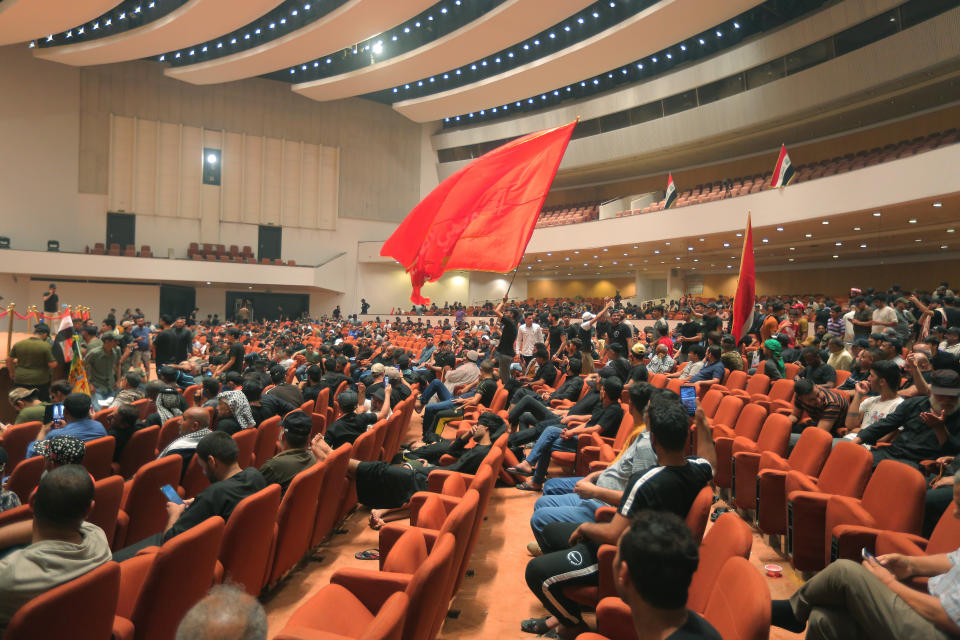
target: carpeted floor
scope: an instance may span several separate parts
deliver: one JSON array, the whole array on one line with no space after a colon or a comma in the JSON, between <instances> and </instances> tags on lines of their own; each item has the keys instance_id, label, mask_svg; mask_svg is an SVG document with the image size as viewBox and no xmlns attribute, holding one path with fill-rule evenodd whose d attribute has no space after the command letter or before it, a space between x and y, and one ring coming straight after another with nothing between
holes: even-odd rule
<instances>
[{"instance_id":1,"label":"carpeted floor","mask_svg":"<svg viewBox=\"0 0 960 640\"><path fill-rule=\"evenodd\" d=\"M474 575L465 579L452 607L460 612L458 617L447 617L439 638L463 640L486 638L534 638L519 630L520 620L545 614L537 599L529 592L524 581L524 569L529 558L525 546L532 538L528 521L537 495L499 486L492 495L484 524L470 564ZM323 560L310 562L293 573L265 602L269 620L271 637L278 633L294 610L317 590L329 583L329 578L338 567L354 567L377 571L378 562L354 559L355 552L378 547L378 534L367 526L368 511L361 507L344 524L345 533L337 535L318 551ZM751 560L760 572L766 562L776 562L785 568L783 578L766 578L773 598L787 598L803 583L782 557L755 532ZM770 637L775 640L783 640L803 637L774 628ZM415 413L411 429L411 438L420 431L419 417Z\"/></svg>"}]
</instances>

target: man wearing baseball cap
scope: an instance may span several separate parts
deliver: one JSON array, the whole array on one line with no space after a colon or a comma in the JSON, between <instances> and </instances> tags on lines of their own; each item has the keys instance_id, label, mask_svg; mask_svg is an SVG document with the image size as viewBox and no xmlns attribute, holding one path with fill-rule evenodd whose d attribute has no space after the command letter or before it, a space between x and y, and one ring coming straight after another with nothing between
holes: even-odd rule
<instances>
[{"instance_id":1,"label":"man wearing baseball cap","mask_svg":"<svg viewBox=\"0 0 960 640\"><path fill-rule=\"evenodd\" d=\"M29 389L21 387L16 387L9 392L8 397L10 404L17 413L17 416L13 424L20 424L25 422L38 421L43 421L45 410L45 405L39 398L39 391L36 389Z\"/></svg>"},{"instance_id":2,"label":"man wearing baseball cap","mask_svg":"<svg viewBox=\"0 0 960 640\"><path fill-rule=\"evenodd\" d=\"M298 410L287 414L282 423L282 429L278 443L281 451L265 462L260 468L261 473L268 484L276 483L280 485L283 494L292 480L298 473L315 464L316 458L308 447L310 434L312 426L312 419L307 413Z\"/></svg>"},{"instance_id":3,"label":"man wearing baseball cap","mask_svg":"<svg viewBox=\"0 0 960 640\"><path fill-rule=\"evenodd\" d=\"M886 459L891 459L918 467L921 461L956 455L960 450L960 376L956 371L943 369L932 372L930 379L930 395L907 398L890 414L861 431L853 442L873 445L882 437L899 429L901 434L888 446L872 450L875 464Z\"/></svg>"}]
</instances>

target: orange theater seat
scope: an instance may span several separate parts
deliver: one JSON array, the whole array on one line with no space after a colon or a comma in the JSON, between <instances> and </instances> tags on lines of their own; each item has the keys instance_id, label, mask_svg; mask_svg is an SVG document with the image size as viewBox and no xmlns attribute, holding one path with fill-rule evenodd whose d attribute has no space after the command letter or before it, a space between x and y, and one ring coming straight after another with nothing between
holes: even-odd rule
<instances>
[{"instance_id":1,"label":"orange theater seat","mask_svg":"<svg viewBox=\"0 0 960 640\"><path fill-rule=\"evenodd\" d=\"M898 553L911 556L918 556L925 555L929 556L949 553L960 547L960 518L955 505L950 505L944 512L930 536L929 540L909 533L889 531L882 531L877 536L875 548L876 555L883 555L891 553ZM912 578L915 587L926 592L926 578Z\"/></svg>"},{"instance_id":2,"label":"orange theater seat","mask_svg":"<svg viewBox=\"0 0 960 640\"><path fill-rule=\"evenodd\" d=\"M275 640L400 640L408 606L408 598L403 592L395 592L386 601L367 597L363 594L354 594L338 584L329 584L314 595L292 615Z\"/></svg>"},{"instance_id":3,"label":"orange theater seat","mask_svg":"<svg viewBox=\"0 0 960 640\"><path fill-rule=\"evenodd\" d=\"M318 504L318 499L326 467L323 462L312 466L298 473L291 482L280 504L277 519L278 528L274 555L268 583L274 585L302 559L309 549L315 524Z\"/></svg>"},{"instance_id":4,"label":"orange theater seat","mask_svg":"<svg viewBox=\"0 0 960 640\"><path fill-rule=\"evenodd\" d=\"M156 450L161 430L161 426L152 426L136 430L123 449L119 462L113 463L112 468L113 472L121 475L126 479L133 477L135 473L145 465L156 458Z\"/></svg>"},{"instance_id":5,"label":"orange theater seat","mask_svg":"<svg viewBox=\"0 0 960 640\"><path fill-rule=\"evenodd\" d=\"M733 455L732 478L732 485L734 497L738 504L750 504L749 508L754 508L756 478L762 465L772 456L781 457L786 454L791 431L790 419L783 414L767 415L758 438L755 442L745 437L738 437L734 439L732 450Z\"/></svg>"},{"instance_id":6,"label":"orange theater seat","mask_svg":"<svg viewBox=\"0 0 960 640\"><path fill-rule=\"evenodd\" d=\"M829 556L824 559L828 562L838 558L860 559L862 548L874 550L876 537L880 531L888 530L916 534L920 534L926 491L926 485L923 475L914 467L890 460L884 460L878 464L865 489L861 499L845 496L830 496L826 512L825 543Z\"/></svg>"},{"instance_id":7,"label":"orange theater seat","mask_svg":"<svg viewBox=\"0 0 960 640\"><path fill-rule=\"evenodd\" d=\"M142 466L131 479L125 483L124 491L114 544L114 548L118 549L137 542L149 536L163 531L168 519L165 506L166 499L160 488L165 485L178 486L182 465L181 456L167 456L150 462Z\"/></svg>"},{"instance_id":8,"label":"orange theater seat","mask_svg":"<svg viewBox=\"0 0 960 640\"><path fill-rule=\"evenodd\" d=\"M241 500L231 513L225 528L219 559L224 569L224 581L230 580L239 584L251 595L255 597L259 594L267 580L277 534L277 516L281 499L279 484L272 484L259 491Z\"/></svg>"},{"instance_id":9,"label":"orange theater seat","mask_svg":"<svg viewBox=\"0 0 960 640\"><path fill-rule=\"evenodd\" d=\"M726 562L720 572L713 590L702 616L714 626L724 640L768 640L770 633L771 611L771 595L764 576L747 560L741 557L733 557Z\"/></svg>"},{"instance_id":10,"label":"orange theater seat","mask_svg":"<svg viewBox=\"0 0 960 640\"><path fill-rule=\"evenodd\" d=\"M91 510L86 519L90 523L95 524L103 530L108 543L112 546L115 535L120 506L122 500L124 485L123 478L117 475L113 475L96 481L94 488L94 500Z\"/></svg>"},{"instance_id":11,"label":"orange theater seat","mask_svg":"<svg viewBox=\"0 0 960 640\"><path fill-rule=\"evenodd\" d=\"M758 405L750 404L744 407L741 399L735 396L726 396L721 403L721 407L713 423L713 436L717 453L717 469L715 470L714 481L717 486L723 488L730 488L732 484L732 465L734 440L741 438L754 442L759 438L767 413L765 409ZM737 414L734 423L723 423L719 421L725 404L736 410ZM742 412L737 406L742 407ZM691 433L691 439L695 434Z\"/></svg>"}]
</instances>

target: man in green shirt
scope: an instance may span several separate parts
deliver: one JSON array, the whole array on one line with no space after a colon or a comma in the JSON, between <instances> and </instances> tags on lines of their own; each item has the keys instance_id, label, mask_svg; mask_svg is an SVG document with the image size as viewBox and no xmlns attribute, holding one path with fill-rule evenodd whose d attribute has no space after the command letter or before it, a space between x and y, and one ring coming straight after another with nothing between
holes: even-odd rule
<instances>
[{"instance_id":1,"label":"man in green shirt","mask_svg":"<svg viewBox=\"0 0 960 640\"><path fill-rule=\"evenodd\" d=\"M39 398L44 401L49 399L49 390L51 378L51 371L57 364L52 351L52 347L49 341L50 329L46 324L39 323L34 326L34 334L30 337L14 344L10 351L7 361L8 370L15 386L38 390Z\"/></svg>"},{"instance_id":2,"label":"man in green shirt","mask_svg":"<svg viewBox=\"0 0 960 640\"><path fill-rule=\"evenodd\" d=\"M14 410L18 412L14 425L34 421L42 422L44 417L46 405L39 398L39 392L35 389L29 389L21 387L17 387L9 392L8 397L10 403Z\"/></svg>"},{"instance_id":3,"label":"man in green shirt","mask_svg":"<svg viewBox=\"0 0 960 640\"><path fill-rule=\"evenodd\" d=\"M88 349L84 359L89 381L94 391L92 398L93 410L98 411L102 408L110 406L116 393L116 383L119 377L120 359L121 355L117 345L119 340L117 334L111 331L102 334L100 338L102 345Z\"/></svg>"},{"instance_id":4,"label":"man in green shirt","mask_svg":"<svg viewBox=\"0 0 960 640\"><path fill-rule=\"evenodd\" d=\"M300 410L289 413L282 421L283 428L279 442L281 452L265 462L260 468L261 473L268 484L276 483L280 485L281 491L285 492L290 483L297 474L316 463L316 458L307 447L312 425L311 416Z\"/></svg>"}]
</instances>

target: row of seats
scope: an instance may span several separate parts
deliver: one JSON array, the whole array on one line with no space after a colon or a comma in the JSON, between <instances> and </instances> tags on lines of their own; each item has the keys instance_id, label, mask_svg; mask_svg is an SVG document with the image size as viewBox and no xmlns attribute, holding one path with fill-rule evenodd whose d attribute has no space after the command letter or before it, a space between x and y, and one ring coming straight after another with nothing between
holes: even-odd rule
<instances>
[{"instance_id":1,"label":"row of seats","mask_svg":"<svg viewBox=\"0 0 960 640\"><path fill-rule=\"evenodd\" d=\"M188 248L188 257L192 257L196 254L203 256L212 255L218 258L225 255L231 257L238 257L246 259L251 259L255 257L251 246L243 246L242 250L236 245L230 245L228 249L226 245L220 244L203 243L191 242Z\"/></svg>"},{"instance_id":2,"label":"row of seats","mask_svg":"<svg viewBox=\"0 0 960 640\"><path fill-rule=\"evenodd\" d=\"M223 255L217 256L213 254L202 254L194 253L191 257L192 260L197 261L228 262L236 263L257 264L285 266L296 266L296 262L292 260L285 261L281 259L275 259L263 258L258 262L255 257L247 257Z\"/></svg>"},{"instance_id":3,"label":"row of seats","mask_svg":"<svg viewBox=\"0 0 960 640\"><path fill-rule=\"evenodd\" d=\"M960 141L960 129L949 130L888 145L802 165L795 165L794 184L823 177L827 177L918 154ZM763 174L697 185L679 193L674 207L680 207L751 194L770 189L771 171ZM644 208L616 212L616 218L661 211L666 201L661 200Z\"/></svg>"},{"instance_id":4,"label":"row of seats","mask_svg":"<svg viewBox=\"0 0 960 640\"><path fill-rule=\"evenodd\" d=\"M562 205L557 207L547 208L542 210L536 224L536 228L540 228L585 222L598 219L599 215L599 203L584 203L572 205Z\"/></svg>"},{"instance_id":5,"label":"row of seats","mask_svg":"<svg viewBox=\"0 0 960 640\"><path fill-rule=\"evenodd\" d=\"M117 243L111 243L109 248L105 248L105 243L96 243L92 249L89 245L85 247L85 253L95 255L104 255L153 258L153 254L150 245L142 245L138 253L134 244L122 246Z\"/></svg>"}]
</instances>

